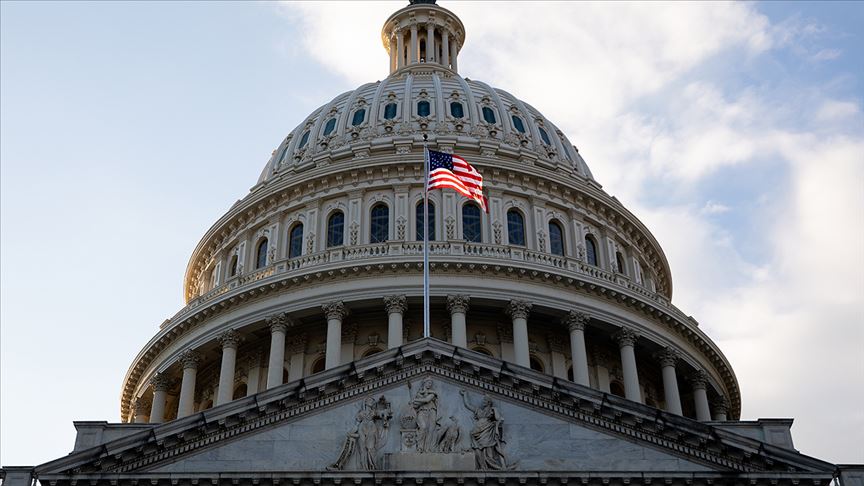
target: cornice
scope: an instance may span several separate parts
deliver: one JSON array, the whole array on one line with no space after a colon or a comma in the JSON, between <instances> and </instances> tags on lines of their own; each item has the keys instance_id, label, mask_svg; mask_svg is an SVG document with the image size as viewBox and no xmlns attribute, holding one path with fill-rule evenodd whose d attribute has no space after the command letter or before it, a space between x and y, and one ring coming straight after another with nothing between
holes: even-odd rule
<instances>
[{"instance_id":1,"label":"cornice","mask_svg":"<svg viewBox=\"0 0 864 486\"><path fill-rule=\"evenodd\" d=\"M593 277L589 274L571 272L553 267L509 260L476 259L435 254L430 264L430 271L436 274L473 274L527 280L558 286L596 297L634 311L655 322L698 349L720 375L723 384L730 396L730 419L740 416L740 392L736 378L730 364L718 347L679 310L666 300L653 300L642 294L612 282ZM121 402L121 417L127 417L135 391L144 372L161 352L182 336L220 314L250 302L287 292L303 286L327 283L350 276L372 277L397 274L419 274L423 271L421 255L400 254L388 257L342 261L277 273L230 290L204 303L184 308L145 346L135 359L126 374Z\"/></svg>"}]
</instances>

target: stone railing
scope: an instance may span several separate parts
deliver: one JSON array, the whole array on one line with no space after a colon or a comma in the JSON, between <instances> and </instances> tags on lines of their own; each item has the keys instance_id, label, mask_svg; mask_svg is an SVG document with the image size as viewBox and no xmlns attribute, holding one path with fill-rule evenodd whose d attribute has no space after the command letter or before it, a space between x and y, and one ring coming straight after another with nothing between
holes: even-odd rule
<instances>
[{"instance_id":1,"label":"stone railing","mask_svg":"<svg viewBox=\"0 0 864 486\"><path fill-rule=\"evenodd\" d=\"M471 243L460 241L432 241L430 245L430 255L435 257L432 262L441 257L452 257L456 259L491 259L548 268L557 272L596 280L606 286L611 285L622 288L673 311L677 311L665 297L632 281L626 276L608 271L580 260L518 247L480 243ZM248 274L233 278L216 288L189 302L188 306L176 316L215 299L230 290L274 276L297 272L316 267L335 266L344 261L386 259L414 260L423 255L423 241L387 242L356 246L334 248L289 259L277 260L267 267Z\"/></svg>"}]
</instances>

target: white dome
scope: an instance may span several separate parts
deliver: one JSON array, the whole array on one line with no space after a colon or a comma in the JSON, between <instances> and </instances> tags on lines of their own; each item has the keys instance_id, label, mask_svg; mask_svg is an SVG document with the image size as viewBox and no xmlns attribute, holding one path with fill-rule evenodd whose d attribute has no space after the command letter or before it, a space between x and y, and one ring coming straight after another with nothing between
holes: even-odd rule
<instances>
[{"instance_id":1,"label":"white dome","mask_svg":"<svg viewBox=\"0 0 864 486\"><path fill-rule=\"evenodd\" d=\"M476 145L486 151L509 151L530 152L539 160L555 166L562 165L572 168L573 174L585 178L593 179L590 170L576 149L559 129L536 109L506 92L479 81L463 78L451 70L434 64L411 66L395 72L382 81L364 84L355 90L343 93L314 111L279 144L259 177L259 183L272 179L286 170L302 168L316 160L332 154L351 153L352 146L365 145L372 148L390 146L400 139L421 139L425 132L433 146L439 138L458 139L458 145ZM428 102L429 113L417 112L421 102ZM454 116L452 104L461 106L463 116ZM517 119L521 120L522 126L517 128Z\"/></svg>"}]
</instances>

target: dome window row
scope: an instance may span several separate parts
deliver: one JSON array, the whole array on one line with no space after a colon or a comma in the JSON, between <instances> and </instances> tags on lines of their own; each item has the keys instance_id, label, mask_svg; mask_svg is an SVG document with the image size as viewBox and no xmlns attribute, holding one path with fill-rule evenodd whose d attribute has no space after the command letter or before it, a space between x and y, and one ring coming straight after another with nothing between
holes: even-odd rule
<instances>
[{"instance_id":1,"label":"dome window row","mask_svg":"<svg viewBox=\"0 0 864 486\"><path fill-rule=\"evenodd\" d=\"M486 217L477 204L466 200L459 210L460 220L448 219L446 231L448 239L460 238L467 243L497 243L539 251L564 258L572 256L588 265L625 276L653 291L653 277L643 275L644 266L637 255L629 255L625 245L608 236L603 236L605 254L601 263L601 248L598 244L599 239L586 226L585 233L578 229L574 237L578 243L568 248L566 227L555 214L545 221L545 227L529 226L523 208L509 207L505 214L504 242L496 234L500 231ZM396 228L391 228L391 208L388 202L378 201L373 204L367 213L369 219L366 228L369 244L383 243L392 240L391 230L396 231L397 240L405 240L406 221L400 221ZM207 274L209 291L243 273L242 243L229 253L227 262L214 261L211 271ZM285 258L294 259L315 251L314 234L306 236L303 221L295 221L288 225ZM256 272L275 264L277 248L273 235L276 227L272 226L269 231L261 234L253 248L253 267ZM338 209L327 215L325 248L329 250L346 244L346 217L343 210ZM423 220L424 212L422 199L415 203L413 235L418 242L424 238ZM436 204L430 200L428 218L429 241L436 241L439 221ZM536 239L529 247L528 234L536 230ZM352 225L352 246L357 244L356 231ZM228 271L223 273L220 269L226 262ZM461 235L456 229L454 222L461 228Z\"/></svg>"}]
</instances>

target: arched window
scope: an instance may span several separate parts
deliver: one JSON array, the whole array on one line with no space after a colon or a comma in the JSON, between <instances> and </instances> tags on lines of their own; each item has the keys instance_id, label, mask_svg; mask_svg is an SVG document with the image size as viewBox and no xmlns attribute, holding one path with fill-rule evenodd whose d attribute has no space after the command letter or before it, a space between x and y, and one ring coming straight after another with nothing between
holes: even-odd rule
<instances>
[{"instance_id":1,"label":"arched window","mask_svg":"<svg viewBox=\"0 0 864 486\"><path fill-rule=\"evenodd\" d=\"M298 149L302 149L307 144L309 137L309 133L311 133L307 130L302 136L298 146Z\"/></svg>"},{"instance_id":2,"label":"arched window","mask_svg":"<svg viewBox=\"0 0 864 486\"><path fill-rule=\"evenodd\" d=\"M615 255L617 267L618 267L618 272L622 274L627 274L626 269L625 262L623 256L620 252L616 251L616 255Z\"/></svg>"},{"instance_id":3,"label":"arched window","mask_svg":"<svg viewBox=\"0 0 864 486\"><path fill-rule=\"evenodd\" d=\"M325 363L325 358L322 356L315 361L312 366L311 371L312 374L318 373L324 371L326 362Z\"/></svg>"},{"instance_id":4,"label":"arched window","mask_svg":"<svg viewBox=\"0 0 864 486\"><path fill-rule=\"evenodd\" d=\"M621 397L625 397L625 391L624 387L619 381L614 381L610 383L610 393L617 396Z\"/></svg>"},{"instance_id":5,"label":"arched window","mask_svg":"<svg viewBox=\"0 0 864 486\"><path fill-rule=\"evenodd\" d=\"M549 226L549 230L550 252L557 255L564 256L564 241L563 230L560 224L554 221L550 221Z\"/></svg>"},{"instance_id":6,"label":"arched window","mask_svg":"<svg viewBox=\"0 0 864 486\"><path fill-rule=\"evenodd\" d=\"M387 120L395 118L397 113L397 107L396 103L390 103L385 106L384 115L384 119L388 119Z\"/></svg>"},{"instance_id":7,"label":"arched window","mask_svg":"<svg viewBox=\"0 0 864 486\"><path fill-rule=\"evenodd\" d=\"M336 211L328 218L327 235L327 247L341 246L343 244L344 230L344 214L340 211Z\"/></svg>"},{"instance_id":8,"label":"arched window","mask_svg":"<svg viewBox=\"0 0 864 486\"><path fill-rule=\"evenodd\" d=\"M289 232L289 258L294 258L302 255L303 235L303 223L296 223Z\"/></svg>"},{"instance_id":9,"label":"arched window","mask_svg":"<svg viewBox=\"0 0 864 486\"><path fill-rule=\"evenodd\" d=\"M525 238L524 219L521 213L515 209L511 209L507 211L508 238L509 244L523 246L525 245Z\"/></svg>"},{"instance_id":10,"label":"arched window","mask_svg":"<svg viewBox=\"0 0 864 486\"><path fill-rule=\"evenodd\" d=\"M480 346L476 346L472 348L470 348L474 351L485 355L492 356L494 355L489 351L489 350L484 347Z\"/></svg>"},{"instance_id":11,"label":"arched window","mask_svg":"<svg viewBox=\"0 0 864 486\"><path fill-rule=\"evenodd\" d=\"M598 266L597 250L596 243L592 235L588 235L585 237L586 257L587 263L594 266Z\"/></svg>"},{"instance_id":12,"label":"arched window","mask_svg":"<svg viewBox=\"0 0 864 486\"><path fill-rule=\"evenodd\" d=\"M379 348L373 347L364 352L362 356L360 357L365 357L372 356L372 355L380 353L382 350Z\"/></svg>"},{"instance_id":13,"label":"arched window","mask_svg":"<svg viewBox=\"0 0 864 486\"><path fill-rule=\"evenodd\" d=\"M245 397L247 394L248 389L248 385L244 383L242 383L236 387L234 391L232 396L232 400L234 400Z\"/></svg>"},{"instance_id":14,"label":"arched window","mask_svg":"<svg viewBox=\"0 0 864 486\"><path fill-rule=\"evenodd\" d=\"M482 110L482 114L484 121L485 121L490 124L495 124L496 122L496 117L494 111L489 107L483 107Z\"/></svg>"},{"instance_id":15,"label":"arched window","mask_svg":"<svg viewBox=\"0 0 864 486\"><path fill-rule=\"evenodd\" d=\"M417 104L417 115L421 117L426 117L430 115L430 103L427 101L419 101Z\"/></svg>"},{"instance_id":16,"label":"arched window","mask_svg":"<svg viewBox=\"0 0 864 486\"><path fill-rule=\"evenodd\" d=\"M238 262L238 255L234 254L231 258L229 265L229 277L233 277L236 276L237 272Z\"/></svg>"},{"instance_id":17,"label":"arched window","mask_svg":"<svg viewBox=\"0 0 864 486\"><path fill-rule=\"evenodd\" d=\"M551 142L549 137L546 131L541 127L538 128L541 138L546 145L551 145Z\"/></svg>"},{"instance_id":18,"label":"arched window","mask_svg":"<svg viewBox=\"0 0 864 486\"><path fill-rule=\"evenodd\" d=\"M371 209L370 216L370 243L375 243L386 242L389 235L389 208L384 204L377 204Z\"/></svg>"},{"instance_id":19,"label":"arched window","mask_svg":"<svg viewBox=\"0 0 864 486\"><path fill-rule=\"evenodd\" d=\"M424 212L424 205L422 199L416 206L416 239L421 242L424 238L423 226ZM429 241L435 241L435 205L429 200L428 207L428 220L427 225L429 228Z\"/></svg>"},{"instance_id":20,"label":"arched window","mask_svg":"<svg viewBox=\"0 0 864 486\"><path fill-rule=\"evenodd\" d=\"M451 102L450 106L451 114L454 118L464 118L464 109L462 104L458 102Z\"/></svg>"},{"instance_id":21,"label":"arched window","mask_svg":"<svg viewBox=\"0 0 864 486\"><path fill-rule=\"evenodd\" d=\"M268 241L265 237L257 246L256 259L256 269L262 268L266 266L267 262Z\"/></svg>"},{"instance_id":22,"label":"arched window","mask_svg":"<svg viewBox=\"0 0 864 486\"><path fill-rule=\"evenodd\" d=\"M525 134L525 127L523 122L521 118L515 115L512 115L511 120L512 118L513 125L515 129L521 133Z\"/></svg>"},{"instance_id":23,"label":"arched window","mask_svg":"<svg viewBox=\"0 0 864 486\"><path fill-rule=\"evenodd\" d=\"M476 204L468 203L462 206L463 237L466 241L471 242L479 243L482 241L481 218L481 210Z\"/></svg>"},{"instance_id":24,"label":"arched window","mask_svg":"<svg viewBox=\"0 0 864 486\"><path fill-rule=\"evenodd\" d=\"M538 358L534 356L530 356L530 368L533 370L540 372L544 372L544 367L542 363Z\"/></svg>"},{"instance_id":25,"label":"arched window","mask_svg":"<svg viewBox=\"0 0 864 486\"><path fill-rule=\"evenodd\" d=\"M324 129L323 136L327 136L331 134L335 129L336 123L337 121L335 117L334 117L327 121L327 122Z\"/></svg>"},{"instance_id":26,"label":"arched window","mask_svg":"<svg viewBox=\"0 0 864 486\"><path fill-rule=\"evenodd\" d=\"M365 116L365 109L358 109L360 110L355 111L353 115L352 122L352 126L357 126L364 122Z\"/></svg>"}]
</instances>

